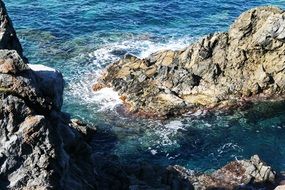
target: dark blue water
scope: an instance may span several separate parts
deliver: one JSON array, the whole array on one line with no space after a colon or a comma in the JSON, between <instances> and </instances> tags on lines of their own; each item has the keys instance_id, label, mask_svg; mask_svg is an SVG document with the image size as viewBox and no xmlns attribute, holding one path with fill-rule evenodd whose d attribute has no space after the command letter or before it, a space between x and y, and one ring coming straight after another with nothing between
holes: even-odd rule
<instances>
[{"instance_id":1,"label":"dark blue water","mask_svg":"<svg viewBox=\"0 0 285 190\"><path fill-rule=\"evenodd\" d=\"M189 168L202 171L214 169L223 165L230 160L246 158L254 154L258 154L265 160L279 170L285 170L285 103L261 103L253 106L248 110L235 110L231 113L198 113L192 116L174 119L162 122L127 118L119 114L116 109L121 102L113 91L107 90L96 94L89 90L104 67L129 52L141 57L145 57L151 53L163 49L177 49L185 47L201 36L216 31L226 31L235 18L244 11L255 6L268 5L275 5L285 8L285 0L252 0L171 0L167 1L157 0L127 0L123 1L113 0L79 0L75 1L65 0L6 0L5 2L24 48L25 52L31 63L42 64L57 68L63 73L67 83L65 93L64 111L71 113L73 117L78 117L98 127L102 133L100 137L94 144L100 153L117 154L122 162L147 161L158 165L179 164Z\"/></svg>"}]
</instances>

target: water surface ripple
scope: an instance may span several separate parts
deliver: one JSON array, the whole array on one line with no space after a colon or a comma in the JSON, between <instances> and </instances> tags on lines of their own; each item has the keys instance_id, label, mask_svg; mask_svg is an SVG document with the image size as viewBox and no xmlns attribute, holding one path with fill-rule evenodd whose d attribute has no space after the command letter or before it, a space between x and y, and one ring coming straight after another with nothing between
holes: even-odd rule
<instances>
[{"instance_id":1,"label":"water surface ripple","mask_svg":"<svg viewBox=\"0 0 285 190\"><path fill-rule=\"evenodd\" d=\"M142 1L134 0L79 0L75 1L63 0L6 0L5 2L24 48L25 52L31 63L38 63L57 68L62 72L67 82L64 100L64 111L71 113L73 117L77 117L98 126L102 134L94 143L99 153L117 154L122 162L148 161L158 165L179 164L191 169L202 171L210 171L223 165L230 160L246 158L254 154L258 154L276 169L285 171L285 103L262 103L254 105L248 110L234 110L230 113L207 113L199 112L191 116L164 121L158 121L126 118L118 114L116 107L120 105L120 101L114 92L108 89L101 93L94 94L90 89L102 69L127 53L132 53L140 57L144 57L155 51L163 49L177 49L185 47L201 36L217 31L226 31L235 18L244 11L255 6L268 5L274 5L285 8L285 0L181 0L146 0Z\"/></svg>"}]
</instances>

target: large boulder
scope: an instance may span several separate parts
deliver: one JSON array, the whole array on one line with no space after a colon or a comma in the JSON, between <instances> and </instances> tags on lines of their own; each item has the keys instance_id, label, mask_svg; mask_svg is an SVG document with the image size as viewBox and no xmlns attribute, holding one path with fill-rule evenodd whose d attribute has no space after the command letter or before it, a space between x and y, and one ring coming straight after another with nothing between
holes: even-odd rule
<instances>
[{"instance_id":1,"label":"large boulder","mask_svg":"<svg viewBox=\"0 0 285 190\"><path fill-rule=\"evenodd\" d=\"M266 98L274 99L277 97L284 97L285 93L285 57L284 53L285 49L285 15L284 11L276 7L259 7L250 10L244 13L233 23L228 32L211 34L202 38L197 42L184 49L177 51L166 50L155 53L144 59L140 59L131 55L127 55L122 59L109 66L104 74L94 86L94 89L98 90L105 86L113 87L121 96L130 111L144 114L152 116L165 116L179 114L194 108L204 108L223 107L236 104L245 100L258 100Z\"/></svg>"},{"instance_id":2,"label":"large boulder","mask_svg":"<svg viewBox=\"0 0 285 190\"><path fill-rule=\"evenodd\" d=\"M63 98L64 82L62 74L58 71L52 68L42 65L28 64L28 65L38 78L39 86L42 91L46 97L49 97L52 101L52 103L56 109L60 110L62 106L63 102Z\"/></svg>"},{"instance_id":3,"label":"large boulder","mask_svg":"<svg viewBox=\"0 0 285 190\"><path fill-rule=\"evenodd\" d=\"M79 130L79 126L74 124L66 115L60 112L62 103L63 89L64 82L61 74L53 69L47 67L36 65L26 65L16 50L0 50L0 157L0 189L96 189L96 182L91 148L88 143L90 134L93 130L86 127L86 131Z\"/></svg>"},{"instance_id":4,"label":"large boulder","mask_svg":"<svg viewBox=\"0 0 285 190\"><path fill-rule=\"evenodd\" d=\"M35 65L27 65L18 54L15 50L0 50L0 89L1 93L18 95L17 96L30 102L34 107L36 109L43 112L47 112L53 109L61 110L60 109L62 105L63 87L64 83L62 75L58 72L53 69L46 67Z\"/></svg>"},{"instance_id":5,"label":"large boulder","mask_svg":"<svg viewBox=\"0 0 285 190\"><path fill-rule=\"evenodd\" d=\"M23 56L23 52L11 21L8 16L4 3L0 0L0 79L0 189L11 189L15 190L36 189L97 189L97 183L92 156L91 146L88 143L90 139L90 134L96 133L93 129L86 126L84 131L81 127L70 120L69 116L60 111L62 106L64 81L61 73L53 69L40 65L31 65L26 64L27 60Z\"/></svg>"}]
</instances>

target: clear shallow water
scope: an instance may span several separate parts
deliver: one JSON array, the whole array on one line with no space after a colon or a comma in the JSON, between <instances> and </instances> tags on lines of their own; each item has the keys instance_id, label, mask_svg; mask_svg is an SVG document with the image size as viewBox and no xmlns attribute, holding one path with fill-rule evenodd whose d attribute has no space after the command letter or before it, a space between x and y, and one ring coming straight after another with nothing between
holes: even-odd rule
<instances>
[{"instance_id":1,"label":"clear shallow water","mask_svg":"<svg viewBox=\"0 0 285 190\"><path fill-rule=\"evenodd\" d=\"M254 154L258 154L269 163L279 170L285 170L285 103L267 103L256 105L247 111L237 110L229 114L221 113L198 113L194 115L162 122L130 118L118 114L116 107L120 102L115 93L109 90L102 94L95 94L90 90L97 77L105 66L118 59L128 52L144 57L155 51L163 49L178 49L186 46L201 36L216 31L226 31L228 27L239 14L252 7L263 5L275 5L285 8L285 0L270 1L266 0L251 1L245 0L218 0L214 1L196 0L172 0L168 1L154 0L137 1L133 0L118 1L110 0L101 1L97 0L80 0L76 1L60 0L6 0L5 2L24 48L25 52L31 63L38 63L57 68L63 73L66 80L64 111L71 113L73 117L77 117L98 126L102 133L99 138L94 144L101 153L118 155L123 162L148 161L158 165L179 164L189 168L204 171L209 171L223 165L230 160L246 158Z\"/></svg>"}]
</instances>

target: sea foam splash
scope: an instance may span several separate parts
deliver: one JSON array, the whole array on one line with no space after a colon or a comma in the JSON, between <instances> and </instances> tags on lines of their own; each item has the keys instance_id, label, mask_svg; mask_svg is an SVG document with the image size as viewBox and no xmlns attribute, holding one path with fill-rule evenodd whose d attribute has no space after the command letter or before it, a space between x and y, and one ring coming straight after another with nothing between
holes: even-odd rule
<instances>
[{"instance_id":1,"label":"sea foam splash","mask_svg":"<svg viewBox=\"0 0 285 190\"><path fill-rule=\"evenodd\" d=\"M94 93L95 98L96 96L96 101L97 101L100 107L101 108L97 111L111 110L115 110L113 109L118 105L122 104L122 100L119 97L118 93L116 92L111 88L103 88L103 89L99 91Z\"/></svg>"},{"instance_id":2,"label":"sea foam splash","mask_svg":"<svg viewBox=\"0 0 285 190\"><path fill-rule=\"evenodd\" d=\"M82 65L78 67L76 72L78 72L69 82L69 88L67 94L77 98L83 103L88 104L94 104L99 107L98 111L112 110L118 105L122 103L119 99L119 95L110 89L105 89L101 91L97 92L93 92L91 87L98 79L102 75L102 71L109 65L123 57L125 54L130 53L141 58L146 57L155 52L168 49L175 50L181 49L187 46L192 42L193 38L189 37L186 37L178 39L172 39L167 42L157 42L148 38L134 37L134 38L117 42L107 43L94 51L84 54L80 55L77 59L82 59L82 57L85 57L87 62L83 69Z\"/></svg>"}]
</instances>

